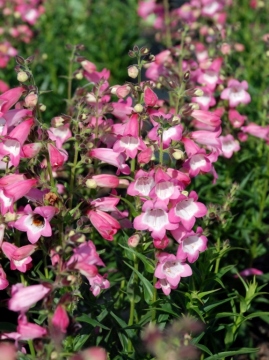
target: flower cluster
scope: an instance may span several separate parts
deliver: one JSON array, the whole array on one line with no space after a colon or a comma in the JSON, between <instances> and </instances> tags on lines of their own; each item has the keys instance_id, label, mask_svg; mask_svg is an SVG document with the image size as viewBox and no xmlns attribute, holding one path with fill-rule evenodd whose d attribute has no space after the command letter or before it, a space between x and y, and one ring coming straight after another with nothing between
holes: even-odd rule
<instances>
[{"instance_id":1,"label":"flower cluster","mask_svg":"<svg viewBox=\"0 0 269 360\"><path fill-rule=\"evenodd\" d=\"M156 81L169 88L168 84L162 79L169 77L182 76L182 72L177 65L181 62L183 71L190 71L190 83L201 91L202 97L193 97L190 93L190 100L194 103L199 105L199 109L206 111L211 110L223 119L223 131L219 139L221 143L221 155L227 158L231 158L234 152L240 151L240 142L246 141L249 134L263 139L268 143L268 126L261 126L252 122L247 122L247 117L240 113L242 105L249 104L251 100L248 90L248 84L246 80L240 81L229 74L225 76L228 56L234 51L240 52L244 50L244 45L237 43L230 43L227 33L226 20L227 15L225 7L229 7L232 3L228 0L192 0L175 9L170 10L164 6L153 1L140 1L138 13L146 22L150 15L155 14L154 28L160 31L156 34L156 40L164 43L167 48L155 56L155 61L147 66L146 74L147 78ZM180 41L180 45L173 46L173 41ZM178 28L183 29L178 32Z\"/></svg>"},{"instance_id":2,"label":"flower cluster","mask_svg":"<svg viewBox=\"0 0 269 360\"><path fill-rule=\"evenodd\" d=\"M3 24L0 28L0 68L6 68L11 58L14 58L18 53L17 46L21 43L29 43L34 35L33 27L39 18L44 12L43 0L4 0L0 2L1 15L3 16L2 22ZM0 80L0 93L5 92L10 87L4 81Z\"/></svg>"}]
</instances>

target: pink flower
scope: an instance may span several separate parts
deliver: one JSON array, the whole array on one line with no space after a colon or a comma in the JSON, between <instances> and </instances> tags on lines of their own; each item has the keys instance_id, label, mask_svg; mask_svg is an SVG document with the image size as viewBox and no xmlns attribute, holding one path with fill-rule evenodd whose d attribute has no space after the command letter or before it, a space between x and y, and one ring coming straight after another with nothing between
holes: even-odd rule
<instances>
[{"instance_id":1,"label":"pink flower","mask_svg":"<svg viewBox=\"0 0 269 360\"><path fill-rule=\"evenodd\" d=\"M220 138L222 145L222 155L227 158L231 158L234 152L238 152L240 150L240 146L238 140L235 140L233 136L229 134L230 135L222 136Z\"/></svg>"},{"instance_id":2,"label":"pink flower","mask_svg":"<svg viewBox=\"0 0 269 360\"><path fill-rule=\"evenodd\" d=\"M17 269L23 273L27 271L31 266L32 258L29 256L35 251L36 247L37 246L31 245L29 245L23 246L19 248L16 246L10 243L6 242L4 242L2 246L2 249L7 258L10 260L10 266L11 270L15 270Z\"/></svg>"},{"instance_id":3,"label":"pink flower","mask_svg":"<svg viewBox=\"0 0 269 360\"><path fill-rule=\"evenodd\" d=\"M106 276L100 276L102 275L98 274L97 275L93 277L88 279L91 286L91 288L90 289L94 296L98 296L100 294L101 290L106 289L110 287L110 282L104 277Z\"/></svg>"},{"instance_id":4,"label":"pink flower","mask_svg":"<svg viewBox=\"0 0 269 360\"><path fill-rule=\"evenodd\" d=\"M234 128L240 128L244 123L247 118L246 116L240 114L237 110L234 109L230 109L228 113L229 120Z\"/></svg>"},{"instance_id":5,"label":"pink flower","mask_svg":"<svg viewBox=\"0 0 269 360\"><path fill-rule=\"evenodd\" d=\"M32 187L36 185L37 181L36 179L25 179L24 175L20 174L11 174L6 176L5 176L0 179L0 200L1 212L4 216L8 211L13 211L13 204L18 200L27 194L32 188Z\"/></svg>"},{"instance_id":6,"label":"pink flower","mask_svg":"<svg viewBox=\"0 0 269 360\"><path fill-rule=\"evenodd\" d=\"M18 322L17 331L20 335L19 340L28 340L42 337L46 335L47 334L47 330L42 327L38 325L33 323L29 323L26 317L26 316L23 315L19 317Z\"/></svg>"},{"instance_id":7,"label":"pink flower","mask_svg":"<svg viewBox=\"0 0 269 360\"><path fill-rule=\"evenodd\" d=\"M246 104L250 102L251 98L249 94L246 90L248 89L248 83L245 81L240 82L234 79L230 79L228 83L228 88L224 89L221 94L221 99L228 100L229 102L230 107L235 107L240 104Z\"/></svg>"},{"instance_id":8,"label":"pink flower","mask_svg":"<svg viewBox=\"0 0 269 360\"><path fill-rule=\"evenodd\" d=\"M95 210L89 210L87 214L92 224L104 239L111 241L113 240L114 236L118 231L121 227L118 221L115 219L110 215L104 212L97 209Z\"/></svg>"},{"instance_id":9,"label":"pink flower","mask_svg":"<svg viewBox=\"0 0 269 360\"><path fill-rule=\"evenodd\" d=\"M26 205L24 209L25 216L23 215L12 225L18 230L27 232L27 236L29 241L34 244L38 241L41 236L50 237L52 233L51 227L49 222L56 213L56 208L51 206L36 207L33 212L30 205Z\"/></svg>"},{"instance_id":10,"label":"pink flower","mask_svg":"<svg viewBox=\"0 0 269 360\"><path fill-rule=\"evenodd\" d=\"M245 269L239 273L242 277L244 277L256 275L263 275L263 272L262 271L255 268L249 268Z\"/></svg>"},{"instance_id":11,"label":"pink flower","mask_svg":"<svg viewBox=\"0 0 269 360\"><path fill-rule=\"evenodd\" d=\"M54 327L58 330L63 333L66 333L67 329L67 328L69 325L69 318L67 313L63 305L59 304L56 308L52 318L52 323Z\"/></svg>"},{"instance_id":12,"label":"pink flower","mask_svg":"<svg viewBox=\"0 0 269 360\"><path fill-rule=\"evenodd\" d=\"M166 230L175 230L178 226L177 224L173 224L169 219L168 214L166 210L164 205L153 204L151 201L146 201L142 208L143 213L134 219L133 225L136 230L146 230L151 231L151 235L154 239L157 238L159 239L164 237L166 233Z\"/></svg>"},{"instance_id":13,"label":"pink flower","mask_svg":"<svg viewBox=\"0 0 269 360\"><path fill-rule=\"evenodd\" d=\"M111 149L105 148L97 148L99 149L94 149L89 152L89 156L100 160L106 162L104 163L110 164L118 168L117 173L117 175L121 172L126 175L130 174L130 169L128 165L124 163L126 159L126 157L124 154L115 152Z\"/></svg>"},{"instance_id":14,"label":"pink flower","mask_svg":"<svg viewBox=\"0 0 269 360\"><path fill-rule=\"evenodd\" d=\"M155 271L154 276L161 280L155 284L155 288L162 288L163 292L167 295L169 295L171 288L174 289L177 287L182 277L192 276L192 271L189 265L183 263L177 259L175 255L166 253L161 253L157 256L159 261Z\"/></svg>"},{"instance_id":15,"label":"pink flower","mask_svg":"<svg viewBox=\"0 0 269 360\"><path fill-rule=\"evenodd\" d=\"M1 265L0 266L0 290L2 290L6 288L9 284L8 280L5 278L7 277L6 274L3 269Z\"/></svg>"},{"instance_id":16,"label":"pink flower","mask_svg":"<svg viewBox=\"0 0 269 360\"><path fill-rule=\"evenodd\" d=\"M200 227L198 227L196 233L193 231L184 235L182 239L178 248L176 258L182 261L186 260L186 259L191 263L195 262L198 258L199 257L199 253L205 251L207 248L207 238L203 235L202 234L203 229Z\"/></svg>"},{"instance_id":17,"label":"pink flower","mask_svg":"<svg viewBox=\"0 0 269 360\"><path fill-rule=\"evenodd\" d=\"M26 287L25 288L23 284L18 283L18 284L12 286L11 293L11 298L8 303L8 309L14 311L24 313L28 311L28 309L38 301L42 299L49 293L50 289L42 284L34 285Z\"/></svg>"},{"instance_id":18,"label":"pink flower","mask_svg":"<svg viewBox=\"0 0 269 360\"><path fill-rule=\"evenodd\" d=\"M244 126L241 128L244 133L247 133L254 136L268 141L269 139L269 127L268 125L263 127L254 123L249 123L249 125L245 126Z\"/></svg>"},{"instance_id":19,"label":"pink flower","mask_svg":"<svg viewBox=\"0 0 269 360\"><path fill-rule=\"evenodd\" d=\"M196 201L198 198L197 193L192 190L188 197L184 195L180 195L177 200L173 200L172 202L174 206L169 213L169 220L173 223L178 223L179 219L187 230L191 230L195 222L196 218L202 217L206 215L207 209L204 204Z\"/></svg>"},{"instance_id":20,"label":"pink flower","mask_svg":"<svg viewBox=\"0 0 269 360\"><path fill-rule=\"evenodd\" d=\"M48 145L49 159L51 164L54 169L60 168L67 160L68 159L68 155L66 151L66 150L60 148L59 150L57 147L50 143L48 143Z\"/></svg>"}]
</instances>

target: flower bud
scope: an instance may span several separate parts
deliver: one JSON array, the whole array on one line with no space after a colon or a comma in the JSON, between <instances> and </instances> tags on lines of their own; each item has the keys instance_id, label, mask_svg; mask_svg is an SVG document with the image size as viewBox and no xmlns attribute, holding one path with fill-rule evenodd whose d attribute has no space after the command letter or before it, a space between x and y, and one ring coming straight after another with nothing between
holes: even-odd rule
<instances>
[{"instance_id":1,"label":"flower bud","mask_svg":"<svg viewBox=\"0 0 269 360\"><path fill-rule=\"evenodd\" d=\"M131 66L129 66L128 69L128 76L134 79L138 76L139 72L138 68L136 67L138 66L133 65Z\"/></svg>"},{"instance_id":2,"label":"flower bud","mask_svg":"<svg viewBox=\"0 0 269 360\"><path fill-rule=\"evenodd\" d=\"M97 188L97 184L95 180L93 179L88 179L85 184L87 188L92 189L93 189Z\"/></svg>"},{"instance_id":3,"label":"flower bud","mask_svg":"<svg viewBox=\"0 0 269 360\"><path fill-rule=\"evenodd\" d=\"M24 100L25 102L26 107L29 108L33 108L37 105L38 99L38 98L37 94L36 94L32 92L33 93L30 93L26 96Z\"/></svg>"},{"instance_id":4,"label":"flower bud","mask_svg":"<svg viewBox=\"0 0 269 360\"><path fill-rule=\"evenodd\" d=\"M143 111L144 109L142 105L140 104L136 104L134 107L134 111L138 113L144 112Z\"/></svg>"},{"instance_id":5,"label":"flower bud","mask_svg":"<svg viewBox=\"0 0 269 360\"><path fill-rule=\"evenodd\" d=\"M39 106L40 111L43 112L46 110L46 105L40 103Z\"/></svg>"},{"instance_id":6,"label":"flower bud","mask_svg":"<svg viewBox=\"0 0 269 360\"><path fill-rule=\"evenodd\" d=\"M86 96L87 101L90 102L96 102L96 98L92 93L88 93Z\"/></svg>"},{"instance_id":7,"label":"flower bud","mask_svg":"<svg viewBox=\"0 0 269 360\"><path fill-rule=\"evenodd\" d=\"M175 160L180 160L184 159L184 155L183 151L176 149L175 150L172 155Z\"/></svg>"},{"instance_id":8,"label":"flower bud","mask_svg":"<svg viewBox=\"0 0 269 360\"><path fill-rule=\"evenodd\" d=\"M139 234L136 234L132 235L130 238L129 236L128 242L128 246L131 247L136 248L140 241L140 236Z\"/></svg>"},{"instance_id":9,"label":"flower bud","mask_svg":"<svg viewBox=\"0 0 269 360\"><path fill-rule=\"evenodd\" d=\"M80 72L78 72L75 76L76 79L78 80L82 80L83 78L83 74Z\"/></svg>"},{"instance_id":10,"label":"flower bud","mask_svg":"<svg viewBox=\"0 0 269 360\"><path fill-rule=\"evenodd\" d=\"M29 78L28 74L24 71L20 71L17 75L17 80L20 82L26 82Z\"/></svg>"}]
</instances>

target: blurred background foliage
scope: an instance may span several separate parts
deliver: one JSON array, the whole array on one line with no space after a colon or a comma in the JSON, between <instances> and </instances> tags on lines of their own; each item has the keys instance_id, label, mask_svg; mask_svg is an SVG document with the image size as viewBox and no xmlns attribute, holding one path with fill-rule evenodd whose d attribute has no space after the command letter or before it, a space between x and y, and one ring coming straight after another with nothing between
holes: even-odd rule
<instances>
[{"instance_id":1,"label":"blurred background foliage","mask_svg":"<svg viewBox=\"0 0 269 360\"><path fill-rule=\"evenodd\" d=\"M18 50L18 55L25 58L35 54L35 60L32 68L39 90L52 91L53 95L49 94L49 102L45 116L48 121L54 116L65 111L65 104L62 99L67 97L67 80L70 52L66 47L67 44L75 45L83 44L86 50L80 54L96 65L99 71L107 67L111 73L110 81L111 85L125 82L127 78L127 67L131 64L131 60L128 56L128 50L138 43L139 34L137 10L137 0L118 1L102 0L46 0L44 3L45 11L34 27L35 35L30 44L14 44L14 39L9 40ZM13 70L16 61L11 60L7 69L1 71L2 78L11 86L17 86L16 74ZM74 89L82 83L74 81ZM46 94L40 100L46 104Z\"/></svg>"}]
</instances>

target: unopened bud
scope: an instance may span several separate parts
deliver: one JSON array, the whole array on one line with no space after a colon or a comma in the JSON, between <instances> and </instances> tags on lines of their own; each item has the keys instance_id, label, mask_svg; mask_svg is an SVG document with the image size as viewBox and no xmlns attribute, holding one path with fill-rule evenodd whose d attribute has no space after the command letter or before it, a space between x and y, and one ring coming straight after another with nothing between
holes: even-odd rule
<instances>
[{"instance_id":1,"label":"unopened bud","mask_svg":"<svg viewBox=\"0 0 269 360\"><path fill-rule=\"evenodd\" d=\"M144 112L143 111L144 109L142 105L140 104L136 104L134 107L134 111L138 113Z\"/></svg>"},{"instance_id":2,"label":"unopened bud","mask_svg":"<svg viewBox=\"0 0 269 360\"><path fill-rule=\"evenodd\" d=\"M175 160L179 160L184 159L184 152L180 150L176 149L175 150L172 155Z\"/></svg>"},{"instance_id":3,"label":"unopened bud","mask_svg":"<svg viewBox=\"0 0 269 360\"><path fill-rule=\"evenodd\" d=\"M15 213L7 212L4 216L5 222L8 222L6 223L13 221L15 221L18 217L19 216Z\"/></svg>"},{"instance_id":4,"label":"unopened bud","mask_svg":"<svg viewBox=\"0 0 269 360\"><path fill-rule=\"evenodd\" d=\"M26 96L24 100L25 102L26 107L29 108L33 108L37 105L38 99L38 98L37 94L36 94L32 92L33 93L30 93Z\"/></svg>"},{"instance_id":5,"label":"unopened bud","mask_svg":"<svg viewBox=\"0 0 269 360\"><path fill-rule=\"evenodd\" d=\"M174 117L173 115L172 122L175 123L180 123L181 121L180 117L175 115Z\"/></svg>"},{"instance_id":6,"label":"unopened bud","mask_svg":"<svg viewBox=\"0 0 269 360\"><path fill-rule=\"evenodd\" d=\"M46 105L40 103L39 106L40 111L43 112L46 110Z\"/></svg>"},{"instance_id":7,"label":"unopened bud","mask_svg":"<svg viewBox=\"0 0 269 360\"><path fill-rule=\"evenodd\" d=\"M190 106L192 110L199 110L199 104L195 103L190 103L189 106Z\"/></svg>"},{"instance_id":8,"label":"unopened bud","mask_svg":"<svg viewBox=\"0 0 269 360\"><path fill-rule=\"evenodd\" d=\"M57 128L58 127L62 126L63 124L64 126L65 121L63 117L59 116L52 118L51 123L52 126Z\"/></svg>"},{"instance_id":9,"label":"unopened bud","mask_svg":"<svg viewBox=\"0 0 269 360\"><path fill-rule=\"evenodd\" d=\"M52 360L56 360L58 357L58 352L54 351L52 353L51 351L50 359Z\"/></svg>"},{"instance_id":10,"label":"unopened bud","mask_svg":"<svg viewBox=\"0 0 269 360\"><path fill-rule=\"evenodd\" d=\"M134 79L138 76L139 72L138 68L136 67L138 66L133 65L131 66L129 66L128 69L128 76Z\"/></svg>"},{"instance_id":11,"label":"unopened bud","mask_svg":"<svg viewBox=\"0 0 269 360\"><path fill-rule=\"evenodd\" d=\"M128 246L135 248L139 244L140 240L140 235L136 234L135 234L129 238L128 241Z\"/></svg>"},{"instance_id":12,"label":"unopened bud","mask_svg":"<svg viewBox=\"0 0 269 360\"><path fill-rule=\"evenodd\" d=\"M140 49L140 53L141 55L145 55L149 54L150 51L149 48L145 47L143 47Z\"/></svg>"},{"instance_id":13,"label":"unopened bud","mask_svg":"<svg viewBox=\"0 0 269 360\"><path fill-rule=\"evenodd\" d=\"M129 185L129 181L126 179L119 179L119 185L116 187L121 188L127 188Z\"/></svg>"},{"instance_id":14,"label":"unopened bud","mask_svg":"<svg viewBox=\"0 0 269 360\"><path fill-rule=\"evenodd\" d=\"M83 78L83 74L80 72L78 72L75 76L76 79L78 80L82 80Z\"/></svg>"},{"instance_id":15,"label":"unopened bud","mask_svg":"<svg viewBox=\"0 0 269 360\"><path fill-rule=\"evenodd\" d=\"M198 97L199 97L204 95L204 91L201 89L197 88L196 90L195 88L194 95Z\"/></svg>"},{"instance_id":16,"label":"unopened bud","mask_svg":"<svg viewBox=\"0 0 269 360\"><path fill-rule=\"evenodd\" d=\"M26 82L29 78L28 74L24 71L20 71L17 75L17 80L20 82Z\"/></svg>"},{"instance_id":17,"label":"unopened bud","mask_svg":"<svg viewBox=\"0 0 269 360\"><path fill-rule=\"evenodd\" d=\"M97 188L97 184L95 180L93 179L88 179L85 184L87 188L92 189L93 189Z\"/></svg>"},{"instance_id":18,"label":"unopened bud","mask_svg":"<svg viewBox=\"0 0 269 360\"><path fill-rule=\"evenodd\" d=\"M87 101L90 102L96 102L96 98L92 93L88 93L86 96Z\"/></svg>"},{"instance_id":19,"label":"unopened bud","mask_svg":"<svg viewBox=\"0 0 269 360\"><path fill-rule=\"evenodd\" d=\"M186 71L188 72L185 72L183 76L183 80L184 82L188 82L190 78L190 71Z\"/></svg>"}]
</instances>

